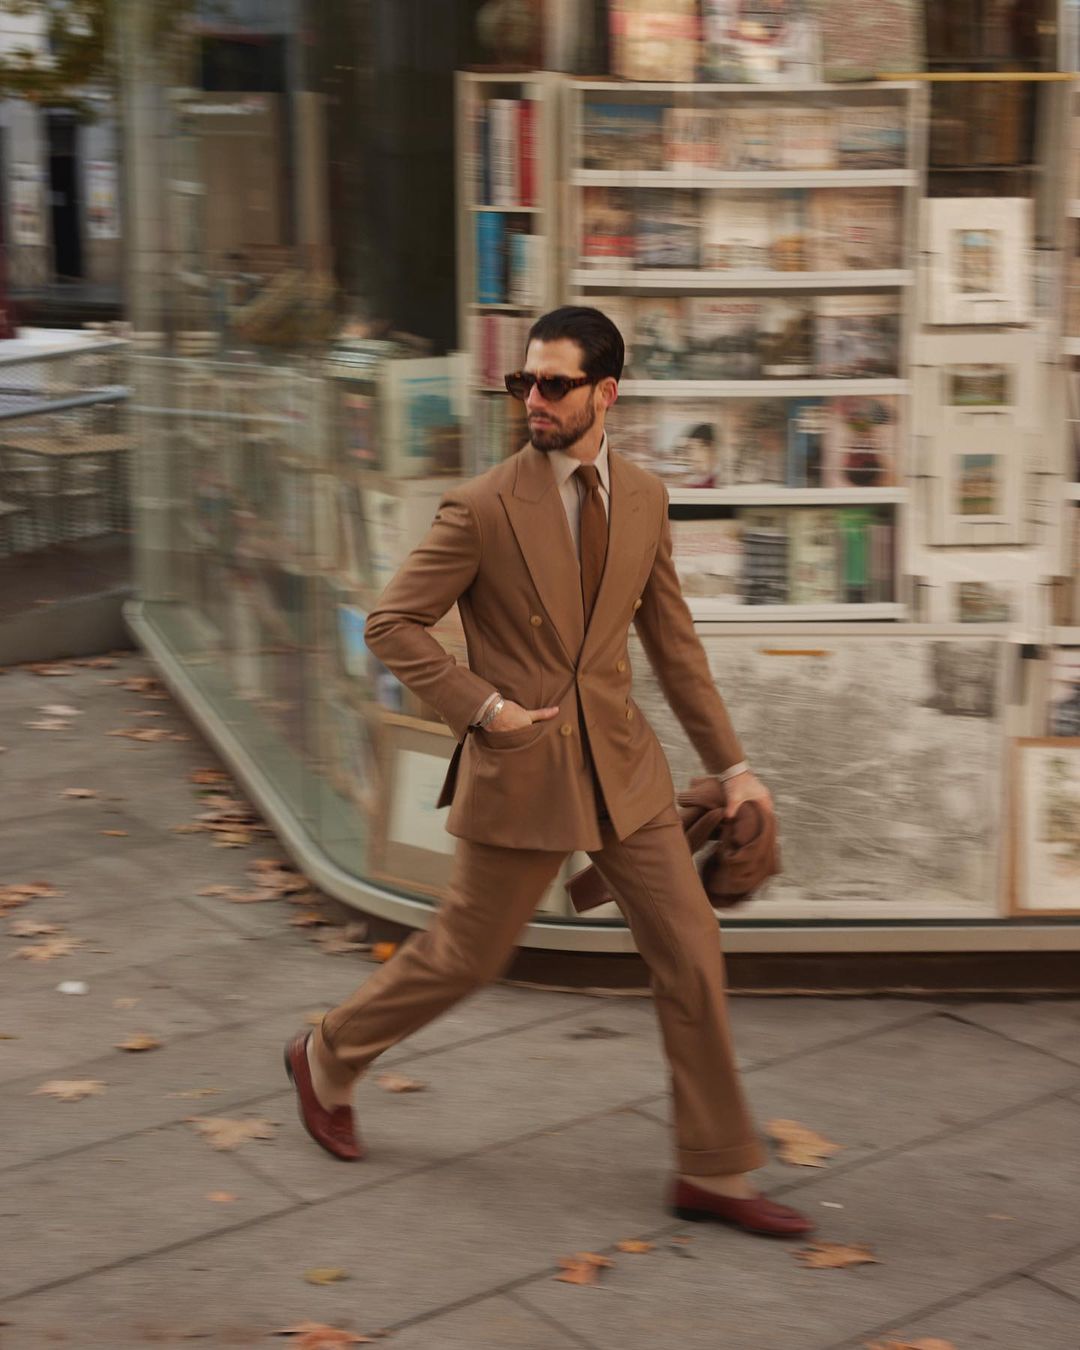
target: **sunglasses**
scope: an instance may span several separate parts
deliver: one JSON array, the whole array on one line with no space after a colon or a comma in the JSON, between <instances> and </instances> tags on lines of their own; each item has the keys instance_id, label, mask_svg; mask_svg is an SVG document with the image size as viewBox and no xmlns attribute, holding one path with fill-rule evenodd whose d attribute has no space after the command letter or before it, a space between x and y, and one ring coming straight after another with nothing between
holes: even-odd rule
<instances>
[{"instance_id":1,"label":"sunglasses","mask_svg":"<svg viewBox=\"0 0 1080 1350\"><path fill-rule=\"evenodd\" d=\"M537 376L527 371L518 371L505 375L504 380L506 389L512 396L522 401L527 399L534 386L538 387L542 396L547 402L560 402L571 390L587 385L597 383L593 378L586 376L576 378L563 376Z\"/></svg>"}]
</instances>

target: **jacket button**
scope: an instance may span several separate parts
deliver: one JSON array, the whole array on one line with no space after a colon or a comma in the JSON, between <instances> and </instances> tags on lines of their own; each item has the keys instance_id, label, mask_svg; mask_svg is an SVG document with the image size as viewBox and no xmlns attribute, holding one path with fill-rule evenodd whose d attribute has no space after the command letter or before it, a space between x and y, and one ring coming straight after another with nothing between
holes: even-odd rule
<instances>
[{"instance_id":1,"label":"jacket button","mask_svg":"<svg viewBox=\"0 0 1080 1350\"><path fill-rule=\"evenodd\" d=\"M632 708L628 707L626 710L626 720L633 720L634 713Z\"/></svg>"},{"instance_id":2,"label":"jacket button","mask_svg":"<svg viewBox=\"0 0 1080 1350\"><path fill-rule=\"evenodd\" d=\"M571 724L562 724L560 731L561 735L565 737L572 735L573 729Z\"/></svg>"},{"instance_id":3,"label":"jacket button","mask_svg":"<svg viewBox=\"0 0 1080 1350\"><path fill-rule=\"evenodd\" d=\"M639 598L633 602L633 608L635 612L641 608L643 601Z\"/></svg>"},{"instance_id":4,"label":"jacket button","mask_svg":"<svg viewBox=\"0 0 1080 1350\"><path fill-rule=\"evenodd\" d=\"M542 625L543 620L541 616L535 614L530 617L530 622L534 627L538 627Z\"/></svg>"},{"instance_id":5,"label":"jacket button","mask_svg":"<svg viewBox=\"0 0 1080 1350\"><path fill-rule=\"evenodd\" d=\"M624 673L627 669L627 665L626 661L620 659L616 665L616 670L620 673Z\"/></svg>"}]
</instances>

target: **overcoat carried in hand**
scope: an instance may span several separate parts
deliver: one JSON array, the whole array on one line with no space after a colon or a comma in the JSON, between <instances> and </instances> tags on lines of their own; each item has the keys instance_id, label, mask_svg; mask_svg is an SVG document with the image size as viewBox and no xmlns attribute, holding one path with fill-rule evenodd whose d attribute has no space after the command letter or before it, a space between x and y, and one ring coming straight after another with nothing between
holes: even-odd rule
<instances>
[{"instance_id":1,"label":"overcoat carried in hand","mask_svg":"<svg viewBox=\"0 0 1080 1350\"><path fill-rule=\"evenodd\" d=\"M674 802L674 785L661 745L633 700L627 638L633 624L666 696L709 772L719 772L744 758L684 600L672 560L667 491L658 478L609 450L610 490L608 555L591 620L585 624L579 565L562 500L548 456L529 445L501 464L446 494L424 541L410 554L367 618L366 644L400 680L440 713L459 740L439 805L452 804L446 828L454 835L488 845L557 851L596 850L601 846L596 784L617 836L623 840ZM507 733L472 729L469 724L488 695L495 691L530 710L558 706L558 716ZM468 649L468 668L458 665L428 631L457 601Z\"/></svg>"}]
</instances>

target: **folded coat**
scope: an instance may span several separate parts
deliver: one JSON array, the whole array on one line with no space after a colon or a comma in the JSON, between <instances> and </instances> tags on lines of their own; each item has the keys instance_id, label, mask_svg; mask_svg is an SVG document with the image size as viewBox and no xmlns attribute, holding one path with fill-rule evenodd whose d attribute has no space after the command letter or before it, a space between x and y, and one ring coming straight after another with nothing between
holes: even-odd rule
<instances>
[{"instance_id":1,"label":"folded coat","mask_svg":"<svg viewBox=\"0 0 1080 1350\"><path fill-rule=\"evenodd\" d=\"M714 778L693 779L690 788L678 795L680 816L691 853L699 855L698 869L706 895L714 909L728 909L749 898L767 879L781 871L775 815L753 802L743 802L732 819L724 816L727 797L724 784ZM573 876L565 885L576 911L582 912L613 899L604 879L593 864Z\"/></svg>"}]
</instances>

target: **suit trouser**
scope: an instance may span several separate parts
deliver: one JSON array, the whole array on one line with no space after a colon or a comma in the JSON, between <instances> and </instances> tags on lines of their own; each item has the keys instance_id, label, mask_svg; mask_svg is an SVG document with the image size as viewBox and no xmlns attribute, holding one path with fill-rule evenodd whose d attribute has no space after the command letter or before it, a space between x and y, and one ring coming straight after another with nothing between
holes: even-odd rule
<instances>
[{"instance_id":1,"label":"suit trouser","mask_svg":"<svg viewBox=\"0 0 1080 1350\"><path fill-rule=\"evenodd\" d=\"M695 869L676 810L673 805L626 839L618 842L609 822L602 821L602 849L590 855L614 894L649 971L672 1083L678 1171L698 1175L740 1173L765 1164L766 1154L756 1136L739 1084L726 1010L724 965L718 926ZM564 861L566 853L499 847L459 840L449 887L429 929L415 934L346 1001L328 1013L314 1034L315 1054L333 1082L349 1085L377 1056L498 975L508 964L519 935Z\"/></svg>"}]
</instances>

